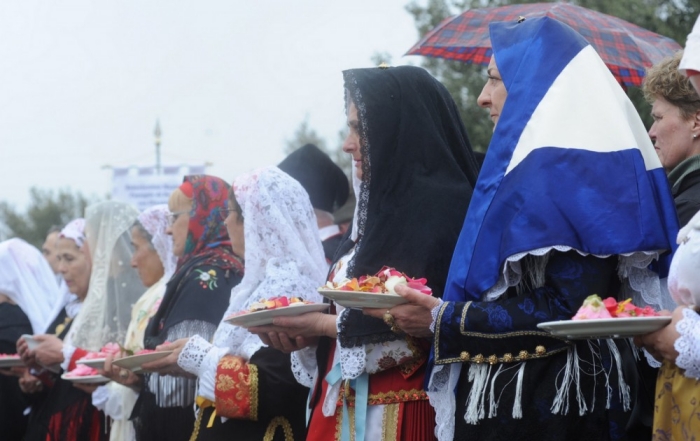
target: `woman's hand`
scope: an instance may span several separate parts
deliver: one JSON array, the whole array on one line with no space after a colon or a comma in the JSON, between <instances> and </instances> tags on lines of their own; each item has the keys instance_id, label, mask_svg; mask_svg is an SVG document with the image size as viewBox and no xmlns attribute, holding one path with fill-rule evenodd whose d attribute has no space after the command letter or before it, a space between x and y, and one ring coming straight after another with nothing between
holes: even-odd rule
<instances>
[{"instance_id":1,"label":"woman's hand","mask_svg":"<svg viewBox=\"0 0 700 441\"><path fill-rule=\"evenodd\" d=\"M674 363L679 353L675 350L674 343L681 336L676 329L676 325L683 317L683 306L679 306L671 313L665 310L658 313L663 316L672 316L671 322L660 330L648 334L634 337L635 346L643 347L655 358L660 361L664 358Z\"/></svg>"},{"instance_id":2,"label":"woman's hand","mask_svg":"<svg viewBox=\"0 0 700 441\"><path fill-rule=\"evenodd\" d=\"M393 326L399 329L405 333L414 337L425 338L430 337L434 334L430 331L430 325L432 322L432 317L431 313L432 309L440 304L439 300L429 295L424 294L419 291L408 287L404 285L400 285L395 288L396 293L408 300L409 303L396 306L389 309L367 308L362 311L367 315L384 320L388 325L392 326L391 322L393 321Z\"/></svg>"},{"instance_id":3,"label":"woman's hand","mask_svg":"<svg viewBox=\"0 0 700 441\"><path fill-rule=\"evenodd\" d=\"M103 369L99 370L99 374L113 381L136 390L137 392L141 390L142 384L142 377L135 374L130 370L113 365L114 357L112 354L108 354L104 364Z\"/></svg>"},{"instance_id":4,"label":"woman's hand","mask_svg":"<svg viewBox=\"0 0 700 441\"><path fill-rule=\"evenodd\" d=\"M274 318L272 326L261 326L249 328L249 331L258 335L265 344L283 352L287 353L302 349L309 346L317 344L318 338L322 336L327 336L333 338L337 338L336 320L337 316L318 312L312 312L296 316L280 317Z\"/></svg>"},{"instance_id":5,"label":"woman's hand","mask_svg":"<svg viewBox=\"0 0 700 441\"><path fill-rule=\"evenodd\" d=\"M25 365L31 367L39 369L40 367L37 363L34 354L29 349L28 344L24 338L20 337L16 344L17 352Z\"/></svg>"},{"instance_id":6,"label":"woman's hand","mask_svg":"<svg viewBox=\"0 0 700 441\"><path fill-rule=\"evenodd\" d=\"M156 347L156 351L174 351L166 357L147 363L145 363L141 366L144 371L155 372L161 375L166 375L182 377L194 377L193 375L179 367L177 363L178 358L189 338L183 338L171 343L162 344Z\"/></svg>"},{"instance_id":7,"label":"woman's hand","mask_svg":"<svg viewBox=\"0 0 700 441\"><path fill-rule=\"evenodd\" d=\"M37 363L44 366L49 366L62 363L64 360L62 349L63 349L63 341L54 335L45 334L41 335L35 335L34 338L39 343L35 349L30 353L33 353Z\"/></svg>"},{"instance_id":8,"label":"woman's hand","mask_svg":"<svg viewBox=\"0 0 700 441\"><path fill-rule=\"evenodd\" d=\"M29 374L28 370L25 370L23 376L19 378L19 385L22 392L26 394L31 394L39 392L43 389L43 383L36 377Z\"/></svg>"}]
</instances>

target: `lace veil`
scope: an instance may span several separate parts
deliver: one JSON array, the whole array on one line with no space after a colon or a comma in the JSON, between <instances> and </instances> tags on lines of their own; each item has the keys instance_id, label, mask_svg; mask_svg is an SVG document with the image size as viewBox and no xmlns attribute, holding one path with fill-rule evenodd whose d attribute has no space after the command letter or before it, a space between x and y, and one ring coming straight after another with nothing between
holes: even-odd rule
<instances>
[{"instance_id":1,"label":"lace veil","mask_svg":"<svg viewBox=\"0 0 700 441\"><path fill-rule=\"evenodd\" d=\"M224 317L236 312L248 309L252 303L260 299L278 296L294 296L315 302L323 301L316 289L325 282L327 267L313 210L308 195L298 182L275 166L258 170L237 178L233 185L236 199L242 209L244 221L245 256L245 274L241 282L232 290L230 305ZM246 329L221 322L214 336L214 345L231 348L233 354L249 358L264 345L257 335L249 333Z\"/></svg>"},{"instance_id":2,"label":"lace veil","mask_svg":"<svg viewBox=\"0 0 700 441\"><path fill-rule=\"evenodd\" d=\"M151 242L163 265L164 269L164 276L165 280L169 280L175 270L177 263L177 258L173 253L173 248L172 237L166 234L166 230L168 226L168 221L167 216L169 212L167 204L156 205L145 210L138 216L138 220L141 224L151 236Z\"/></svg>"},{"instance_id":3,"label":"lace veil","mask_svg":"<svg viewBox=\"0 0 700 441\"><path fill-rule=\"evenodd\" d=\"M61 300L62 294L56 281L56 277L40 251L20 238L13 238L0 243L0 294L5 294L15 303L19 306L29 319L35 333L42 333L52 319L51 313L55 304Z\"/></svg>"},{"instance_id":4,"label":"lace veil","mask_svg":"<svg viewBox=\"0 0 700 441\"><path fill-rule=\"evenodd\" d=\"M72 345L96 352L107 342L123 342L131 316L132 306L145 290L136 270L130 267L132 252L129 230L139 214L136 208L126 203L115 201L106 201L86 207L86 227L85 231L92 260L92 272L87 296L71 330Z\"/></svg>"}]
</instances>

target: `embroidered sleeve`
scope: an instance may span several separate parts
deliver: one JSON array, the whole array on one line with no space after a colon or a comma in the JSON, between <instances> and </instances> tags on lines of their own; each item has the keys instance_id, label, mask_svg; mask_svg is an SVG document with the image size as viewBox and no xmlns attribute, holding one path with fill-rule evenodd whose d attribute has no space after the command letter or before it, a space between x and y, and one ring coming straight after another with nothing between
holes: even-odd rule
<instances>
[{"instance_id":1,"label":"embroidered sleeve","mask_svg":"<svg viewBox=\"0 0 700 441\"><path fill-rule=\"evenodd\" d=\"M186 344L178 358L178 365L187 371L196 375L199 380L198 395L214 402L215 394L215 380L217 373L217 367L221 359L229 352L229 348L221 348L213 345L196 334Z\"/></svg>"},{"instance_id":2,"label":"embroidered sleeve","mask_svg":"<svg viewBox=\"0 0 700 441\"><path fill-rule=\"evenodd\" d=\"M257 366L247 362L241 357L226 354L219 362L216 369L215 390L215 402L217 414L224 417L257 421L258 417L258 388L259 382Z\"/></svg>"},{"instance_id":3,"label":"embroidered sleeve","mask_svg":"<svg viewBox=\"0 0 700 441\"><path fill-rule=\"evenodd\" d=\"M308 395L308 389L298 384L292 373L289 355L268 347L264 347L257 351L247 363L241 356L225 355L219 362L216 370L215 391L215 402L217 415L228 418L247 419L257 421L267 421L277 416L297 413L298 418L304 418L306 400Z\"/></svg>"},{"instance_id":4,"label":"embroidered sleeve","mask_svg":"<svg viewBox=\"0 0 700 441\"><path fill-rule=\"evenodd\" d=\"M601 259L594 256L582 256L576 252L552 253L546 269L544 286L518 295L504 296L492 302L445 302L439 310L436 322L435 352L436 363L467 362L488 362L493 363L517 361L547 356L566 349L568 343L536 328L538 323L555 320L568 320L573 316L586 297L592 294L608 295L610 281L615 272L615 263L613 259Z\"/></svg>"},{"instance_id":5,"label":"embroidered sleeve","mask_svg":"<svg viewBox=\"0 0 700 441\"><path fill-rule=\"evenodd\" d=\"M683 318L677 323L676 328L680 336L673 345L679 354L676 360L676 365L685 370L685 376L687 377L700 379L700 315L689 308L683 309Z\"/></svg>"}]
</instances>

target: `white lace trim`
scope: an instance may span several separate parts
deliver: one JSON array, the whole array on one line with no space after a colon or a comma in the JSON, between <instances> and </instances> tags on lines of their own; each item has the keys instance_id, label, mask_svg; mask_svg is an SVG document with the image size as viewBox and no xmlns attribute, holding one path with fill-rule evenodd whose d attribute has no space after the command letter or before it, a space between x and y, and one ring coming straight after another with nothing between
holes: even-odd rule
<instances>
[{"instance_id":1,"label":"white lace trim","mask_svg":"<svg viewBox=\"0 0 700 441\"><path fill-rule=\"evenodd\" d=\"M649 365L650 366L654 368L660 368L662 365L662 363L655 359L646 349L642 349L642 353L643 353L646 360Z\"/></svg>"},{"instance_id":2,"label":"white lace trim","mask_svg":"<svg viewBox=\"0 0 700 441\"><path fill-rule=\"evenodd\" d=\"M337 341L337 347L339 352L341 369L343 379L355 379L365 372L366 362L366 350L365 345L348 348L343 347L340 338ZM340 325L344 320L350 309L345 309L337 316L336 323L337 331L340 336L341 331Z\"/></svg>"},{"instance_id":3,"label":"white lace trim","mask_svg":"<svg viewBox=\"0 0 700 441\"><path fill-rule=\"evenodd\" d=\"M648 269L649 264L658 259L661 251L641 251L632 253L619 255L618 274L623 284L623 293L632 297L634 303L638 305L649 305L657 309L673 309L674 303L667 291L663 289L657 274ZM543 256L554 250L561 252L575 251L584 257L590 254L568 246L555 245L512 255L506 259L501 275L495 285L485 292L483 296L483 301L494 301L501 297L508 288L518 285L522 279L522 266L520 261L527 256ZM593 255L599 258L607 258L611 255Z\"/></svg>"},{"instance_id":4,"label":"white lace trim","mask_svg":"<svg viewBox=\"0 0 700 441\"><path fill-rule=\"evenodd\" d=\"M166 233L168 225L168 221L167 217L170 212L166 203L150 207L145 210L138 216L138 220L141 224L151 236L151 242L163 265L165 278L166 276L168 281L175 271L177 263L177 257L172 253L173 246L172 237Z\"/></svg>"},{"instance_id":5,"label":"white lace trim","mask_svg":"<svg viewBox=\"0 0 700 441\"><path fill-rule=\"evenodd\" d=\"M292 371L298 383L309 388L313 388L316 382L318 374L318 369L316 355L316 347L308 347L291 353L291 363Z\"/></svg>"},{"instance_id":6,"label":"white lace trim","mask_svg":"<svg viewBox=\"0 0 700 441\"><path fill-rule=\"evenodd\" d=\"M431 323L429 327L430 331L434 334L435 333L435 329L437 318L439 311L443 304L444 303L442 299L438 298L439 303L432 309L431 310L431 315L432 319Z\"/></svg>"},{"instance_id":7,"label":"white lace trim","mask_svg":"<svg viewBox=\"0 0 700 441\"><path fill-rule=\"evenodd\" d=\"M178 357L177 363L181 368L190 373L197 375L199 374L202 363L208 352L212 349L213 345L198 335L190 337Z\"/></svg>"},{"instance_id":8,"label":"white lace trim","mask_svg":"<svg viewBox=\"0 0 700 441\"><path fill-rule=\"evenodd\" d=\"M454 391L460 376L460 373L463 366L460 362L447 365L435 365L431 374L427 390L430 403L435 410L436 416L436 422L435 435L439 441L452 441L454 437L456 406L456 399Z\"/></svg>"},{"instance_id":9,"label":"white lace trim","mask_svg":"<svg viewBox=\"0 0 700 441\"><path fill-rule=\"evenodd\" d=\"M676 329L681 336L675 341L674 346L676 350L679 354L676 360L676 365L685 370L685 377L700 379L700 315L689 308L683 309L683 317L676 325Z\"/></svg>"}]
</instances>

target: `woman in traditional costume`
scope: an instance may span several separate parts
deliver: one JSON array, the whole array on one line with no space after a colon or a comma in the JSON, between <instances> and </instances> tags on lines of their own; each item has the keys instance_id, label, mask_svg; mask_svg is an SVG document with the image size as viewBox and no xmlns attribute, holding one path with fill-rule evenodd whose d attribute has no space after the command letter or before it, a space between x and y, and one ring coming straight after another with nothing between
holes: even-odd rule
<instances>
[{"instance_id":1,"label":"woman in traditional costume","mask_svg":"<svg viewBox=\"0 0 700 441\"><path fill-rule=\"evenodd\" d=\"M22 334L42 333L49 324L53 304L59 302L60 290L54 274L49 264L38 249L18 238L14 238L0 243L0 354L15 354L16 344ZM18 440L23 438L28 418L23 412L30 404L29 397L23 393L17 378L3 375L0 379L0 432L5 440ZM43 387L38 379L32 378L35 387ZM14 375L20 375L19 371L14 371Z\"/></svg>"},{"instance_id":2,"label":"woman in traditional costume","mask_svg":"<svg viewBox=\"0 0 700 441\"><path fill-rule=\"evenodd\" d=\"M354 171L353 181L358 199L351 233L336 254L329 279L335 281L376 273L384 266L389 266L416 278L426 277L433 287L433 295L441 297L450 260L477 176L477 165L457 109L447 90L423 69L403 66L385 68L357 69L344 72L348 125L350 132L343 146L344 151L352 155ZM285 317L274 320L278 327L256 330L268 341L281 349L292 349L311 343L318 343L293 354L293 368L298 381L314 389L310 400L311 414L307 440L343 439L372 440L425 440L434 438L434 414L423 386L429 342L397 333L390 322L335 305L334 314L309 313L299 317Z\"/></svg>"},{"instance_id":3,"label":"woman in traditional costume","mask_svg":"<svg viewBox=\"0 0 700 441\"><path fill-rule=\"evenodd\" d=\"M90 352L97 352L107 343L123 340L129 320L131 304L136 301L143 288L137 274L128 264L131 257L131 248L129 242L129 229L139 213L135 208L122 202L108 201L89 206L86 210L85 239L79 254L69 247L78 245L77 241L70 245L67 235L78 236L75 231L67 231L59 241L59 249L61 262L59 266L68 286L83 302L74 320L66 321L64 328L58 335L34 336L40 343L34 351L37 363L48 366L58 362L63 373L76 368L76 362ZM31 419L27 439L84 440L104 439L108 436L103 414L92 405L88 389L78 389L69 381L56 377L48 395ZM89 265L91 271L87 278L77 270L73 272L74 266Z\"/></svg>"},{"instance_id":4,"label":"woman in traditional costume","mask_svg":"<svg viewBox=\"0 0 700 441\"><path fill-rule=\"evenodd\" d=\"M250 440L304 440L306 431L305 407L308 390L297 383L292 373L289 355L265 346L258 336L241 327L222 321L214 335L213 343L199 335L158 348L176 350L179 367L198 377L197 404L199 409L191 440L214 440L243 439ZM317 289L324 281L327 268L313 210L307 193L298 182L277 168L273 167L258 170L237 178L234 182L225 223L234 253L245 257L246 271L241 283L233 289L225 316L249 311L256 303L281 296L294 297L317 303L322 301Z\"/></svg>"},{"instance_id":5,"label":"woman in traditional costume","mask_svg":"<svg viewBox=\"0 0 700 441\"><path fill-rule=\"evenodd\" d=\"M663 169L634 107L594 49L575 30L553 19L544 17L489 25L494 54L488 68L489 79L477 101L489 110L496 126L451 265L443 304L409 289L397 289L413 302L424 306L423 312L396 324L409 333L420 332L409 323L431 315L434 333L433 362L428 392L436 409L439 439L624 440L636 389L634 369L624 369L635 361L626 340L565 340L538 329L537 323L571 319L588 295L632 297L637 305L650 304L660 309L667 302L660 288L659 275L647 267L671 247L678 223ZM398 316L407 305L391 309Z\"/></svg>"},{"instance_id":6,"label":"woman in traditional costume","mask_svg":"<svg viewBox=\"0 0 700 441\"><path fill-rule=\"evenodd\" d=\"M198 335L207 340L211 339L228 305L231 289L239 283L243 275L243 260L232 253L228 235L222 221L222 214L226 211L230 188L223 180L212 176L193 175L185 177L182 185L172 193L168 204L171 211L168 232L173 238L173 253L179 257L176 271L166 285L166 291L156 313L150 321L145 331L144 342L145 349L154 349L163 343ZM157 371L144 376L143 385L133 413L137 439L142 440L166 439L172 441L189 439L194 423L192 408L195 401L196 379L177 367L176 356L168 356L169 360L175 357L167 370L148 369Z\"/></svg>"},{"instance_id":7,"label":"woman in traditional costume","mask_svg":"<svg viewBox=\"0 0 700 441\"><path fill-rule=\"evenodd\" d=\"M165 292L166 284L175 270L177 259L172 251L172 238L166 234L169 211L167 205L155 205L141 213L130 230L132 246L134 250L131 260L131 266L136 269L142 282L148 289L137 301L132 308L130 321L122 347L130 351L135 352L144 349L143 336L149 320L155 313ZM133 423L129 421L140 387L141 377L111 366L112 359L109 355L103 374L114 380L106 385L98 387L92 397L93 404L111 418L110 433L110 441L135 440L135 434Z\"/></svg>"},{"instance_id":8,"label":"woman in traditional costume","mask_svg":"<svg viewBox=\"0 0 700 441\"><path fill-rule=\"evenodd\" d=\"M672 319L670 323L659 331L637 338L635 342L643 346L659 360L663 361L657 380L654 411L653 430L653 440L690 439L700 431L700 420L697 416L698 408L698 390L700 390L700 315L697 310L700 305L700 267L698 257L700 238L700 215L695 214L679 233L677 239L679 247L673 258L668 279L668 287L671 295L678 305L671 314ZM695 98L700 94L700 20L698 20L689 36L684 53L679 65L679 75L687 74L697 94L691 94L690 99ZM681 81L669 72L666 74L675 80Z\"/></svg>"}]
</instances>

